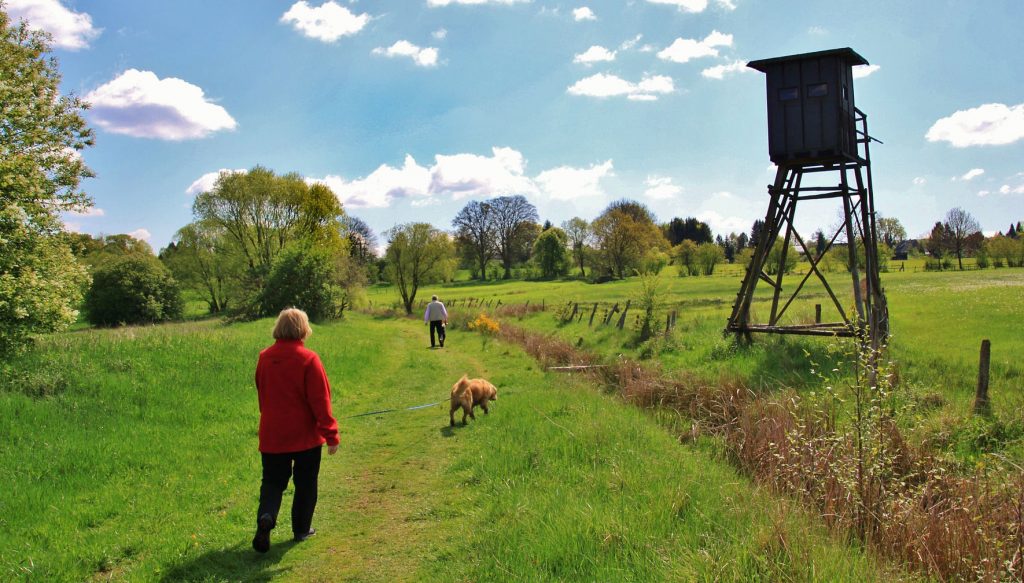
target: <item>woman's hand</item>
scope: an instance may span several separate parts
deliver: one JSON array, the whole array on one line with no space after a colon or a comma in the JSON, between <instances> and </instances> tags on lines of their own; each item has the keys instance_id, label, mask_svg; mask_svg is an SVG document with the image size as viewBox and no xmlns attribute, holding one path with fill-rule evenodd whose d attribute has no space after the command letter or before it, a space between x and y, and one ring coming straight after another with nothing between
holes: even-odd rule
<instances>
[{"instance_id":1,"label":"woman's hand","mask_svg":"<svg viewBox=\"0 0 1024 583\"><path fill-rule=\"evenodd\" d=\"M330 455L335 455L339 448L339 444L334 444L336 445L329 445L328 448L328 454Z\"/></svg>"}]
</instances>

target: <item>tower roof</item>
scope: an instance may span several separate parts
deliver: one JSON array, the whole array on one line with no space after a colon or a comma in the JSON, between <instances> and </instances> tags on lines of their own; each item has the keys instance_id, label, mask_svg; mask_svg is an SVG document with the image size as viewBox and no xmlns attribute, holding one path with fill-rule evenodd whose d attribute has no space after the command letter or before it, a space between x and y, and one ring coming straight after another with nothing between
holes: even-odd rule
<instances>
[{"instance_id":1,"label":"tower roof","mask_svg":"<svg viewBox=\"0 0 1024 583\"><path fill-rule=\"evenodd\" d=\"M766 72L768 67L779 63L833 56L837 56L843 58L848 61L851 66L862 65L867 65L868 61L849 47L778 57L753 61L749 62L747 66L761 72Z\"/></svg>"}]
</instances>

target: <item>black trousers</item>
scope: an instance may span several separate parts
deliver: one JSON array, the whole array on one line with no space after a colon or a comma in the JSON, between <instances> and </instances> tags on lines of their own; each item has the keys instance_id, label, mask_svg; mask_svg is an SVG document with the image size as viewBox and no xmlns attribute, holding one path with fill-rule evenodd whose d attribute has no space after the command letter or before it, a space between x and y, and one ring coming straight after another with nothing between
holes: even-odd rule
<instances>
[{"instance_id":1,"label":"black trousers","mask_svg":"<svg viewBox=\"0 0 1024 583\"><path fill-rule=\"evenodd\" d=\"M317 485L321 456L321 445L311 449L299 452L285 453L261 453L263 470L257 519L264 514L271 514L275 527L282 500L282 495L287 486L289 480L293 475L295 490L291 511L292 530L294 535L303 535L309 532L317 500Z\"/></svg>"},{"instance_id":2,"label":"black trousers","mask_svg":"<svg viewBox=\"0 0 1024 583\"><path fill-rule=\"evenodd\" d=\"M431 347L435 347L435 329L437 332L437 336L441 346L444 347L445 337L445 329L442 320L432 320L430 323L430 331Z\"/></svg>"}]
</instances>

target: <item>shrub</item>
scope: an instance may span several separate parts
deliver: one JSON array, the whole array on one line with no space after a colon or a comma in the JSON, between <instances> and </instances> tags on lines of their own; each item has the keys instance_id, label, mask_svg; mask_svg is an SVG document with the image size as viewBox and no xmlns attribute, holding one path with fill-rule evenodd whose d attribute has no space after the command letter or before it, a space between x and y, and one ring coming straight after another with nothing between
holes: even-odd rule
<instances>
[{"instance_id":1,"label":"shrub","mask_svg":"<svg viewBox=\"0 0 1024 583\"><path fill-rule=\"evenodd\" d=\"M340 318L350 303L350 299L343 285L345 262L344 255L333 253L325 247L299 246L284 251L275 261L260 297L260 307L263 315L273 315L286 308L293 306L302 309L314 320L333 319Z\"/></svg>"},{"instance_id":2,"label":"shrub","mask_svg":"<svg viewBox=\"0 0 1024 583\"><path fill-rule=\"evenodd\" d=\"M97 269L93 276L93 282L85 297L85 308L89 322L97 326L112 326L123 324L155 323L179 318L182 313L182 303L177 283L167 268L153 256L133 255Z\"/></svg>"}]
</instances>

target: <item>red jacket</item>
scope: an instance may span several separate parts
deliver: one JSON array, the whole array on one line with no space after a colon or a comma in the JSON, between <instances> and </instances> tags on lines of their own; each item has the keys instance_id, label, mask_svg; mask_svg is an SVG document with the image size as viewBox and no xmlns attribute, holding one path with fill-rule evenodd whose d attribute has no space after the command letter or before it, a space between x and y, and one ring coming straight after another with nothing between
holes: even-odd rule
<instances>
[{"instance_id":1,"label":"red jacket","mask_svg":"<svg viewBox=\"0 0 1024 583\"><path fill-rule=\"evenodd\" d=\"M278 340L260 353L255 376L260 409L259 450L264 453L287 453L307 450L324 444L335 445L339 443L337 423L332 414L330 388L326 374L317 354L306 348L301 340Z\"/></svg>"}]
</instances>

